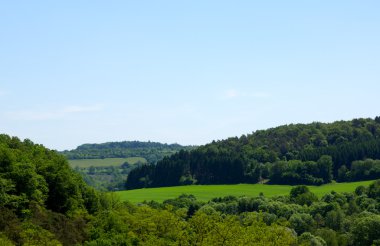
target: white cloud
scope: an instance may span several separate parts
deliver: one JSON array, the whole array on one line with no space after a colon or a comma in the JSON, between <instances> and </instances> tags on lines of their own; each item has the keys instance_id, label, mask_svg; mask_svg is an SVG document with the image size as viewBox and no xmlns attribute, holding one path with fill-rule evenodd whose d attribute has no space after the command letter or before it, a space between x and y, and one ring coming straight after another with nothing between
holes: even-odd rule
<instances>
[{"instance_id":1,"label":"white cloud","mask_svg":"<svg viewBox=\"0 0 380 246\"><path fill-rule=\"evenodd\" d=\"M67 107L62 110L65 113L75 113L92 112L100 111L104 108L103 107L102 105L92 105L90 106L71 106Z\"/></svg>"},{"instance_id":2,"label":"white cloud","mask_svg":"<svg viewBox=\"0 0 380 246\"><path fill-rule=\"evenodd\" d=\"M9 119L16 120L28 120L32 121L53 120L62 119L69 116L73 115L77 115L83 113L95 112L103 110L103 105L92 105L90 106L70 106L58 109L46 110L29 110L15 111L6 113L6 115Z\"/></svg>"},{"instance_id":3,"label":"white cloud","mask_svg":"<svg viewBox=\"0 0 380 246\"><path fill-rule=\"evenodd\" d=\"M260 91L252 93L247 92L243 92L239 90L233 89L229 89L224 92L224 98L228 99L241 98L267 98L271 96L269 93L264 92Z\"/></svg>"},{"instance_id":4,"label":"white cloud","mask_svg":"<svg viewBox=\"0 0 380 246\"><path fill-rule=\"evenodd\" d=\"M238 91L234 89L230 89L226 91L225 92L225 98L231 99L234 98L241 96L240 95L239 91Z\"/></svg>"},{"instance_id":5,"label":"white cloud","mask_svg":"<svg viewBox=\"0 0 380 246\"><path fill-rule=\"evenodd\" d=\"M30 121L39 120L45 120L58 119L62 117L63 116L62 113L57 112L37 111L30 111L24 110L26 111L18 111L10 112L6 113L7 118L14 120L32 120Z\"/></svg>"}]
</instances>

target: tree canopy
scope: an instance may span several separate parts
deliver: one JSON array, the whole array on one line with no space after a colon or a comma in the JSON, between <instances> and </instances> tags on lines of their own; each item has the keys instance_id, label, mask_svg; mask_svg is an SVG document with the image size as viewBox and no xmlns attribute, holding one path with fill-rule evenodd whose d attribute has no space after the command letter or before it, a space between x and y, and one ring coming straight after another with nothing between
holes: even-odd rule
<instances>
[{"instance_id":1,"label":"tree canopy","mask_svg":"<svg viewBox=\"0 0 380 246\"><path fill-rule=\"evenodd\" d=\"M110 142L98 144L84 144L79 146L75 149L71 150L67 150L60 152L64 155L69 159L88 159L111 158L143 157L150 163L154 163L162 159L166 156L173 154L183 149L189 150L194 148L194 146L182 146L178 144L165 144L156 142L126 141L121 142Z\"/></svg>"},{"instance_id":2,"label":"tree canopy","mask_svg":"<svg viewBox=\"0 0 380 246\"><path fill-rule=\"evenodd\" d=\"M345 181L371 179L380 178L376 160L373 164L364 164L355 161L364 161L369 158L380 159L380 125L379 116L374 119L354 119L350 121L339 121L332 123L291 124L265 130L259 130L250 134L210 143L192 150L182 150L175 154L160 161L155 165L143 166L134 170L130 173L126 184L129 189L133 188L167 186L190 184L213 184L246 183L268 182L280 184L309 184L318 185L329 182L333 179ZM363 167L371 169L363 172Z\"/></svg>"},{"instance_id":3,"label":"tree canopy","mask_svg":"<svg viewBox=\"0 0 380 246\"><path fill-rule=\"evenodd\" d=\"M191 195L185 195L159 203L154 201L150 201L135 205L128 202L122 202L112 193L100 193L86 185L82 179L71 169L64 157L28 140L21 141L17 138L0 134L0 244L8 246L15 245L140 245L344 245L377 245L380 241L380 198L380 181L373 182L369 187L358 187L354 193L341 193L331 192L318 199L306 186L295 186L288 196L268 198L263 195L256 197L217 197L207 202L201 202ZM322 156L313 164L320 168L331 164L331 158ZM329 172L320 172L321 180L330 178Z\"/></svg>"}]
</instances>

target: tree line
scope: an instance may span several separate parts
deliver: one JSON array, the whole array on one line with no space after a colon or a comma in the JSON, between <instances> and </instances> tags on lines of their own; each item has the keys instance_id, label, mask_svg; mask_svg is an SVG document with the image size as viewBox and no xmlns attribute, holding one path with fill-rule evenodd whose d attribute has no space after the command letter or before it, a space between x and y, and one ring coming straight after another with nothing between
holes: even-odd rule
<instances>
[{"instance_id":1,"label":"tree line","mask_svg":"<svg viewBox=\"0 0 380 246\"><path fill-rule=\"evenodd\" d=\"M182 146L178 144L166 144L155 142L125 141L121 142L110 142L99 144L84 144L79 146L75 149L62 151L61 153L69 159L92 159L115 158L142 157L146 159L150 163L155 163L165 157L175 153L182 149L189 150L194 148L194 146Z\"/></svg>"},{"instance_id":2,"label":"tree line","mask_svg":"<svg viewBox=\"0 0 380 246\"><path fill-rule=\"evenodd\" d=\"M86 185L81 176L71 169L65 157L40 145L34 143L27 139L22 141L17 138L2 134L0 138L0 245L62 245L74 245L85 240L87 217L94 213L100 208L99 195L94 189Z\"/></svg>"},{"instance_id":3,"label":"tree line","mask_svg":"<svg viewBox=\"0 0 380 246\"><path fill-rule=\"evenodd\" d=\"M142 161L134 164L130 164L126 162L121 165L117 167L115 166L105 166L97 167L93 166L85 167L81 167L75 166L74 170L81 175L84 181L89 185L97 190L102 191L110 191L125 190L125 181L127 176L130 171L139 166L143 165Z\"/></svg>"},{"instance_id":4,"label":"tree line","mask_svg":"<svg viewBox=\"0 0 380 246\"><path fill-rule=\"evenodd\" d=\"M102 198L102 205L86 225L86 236L81 243L88 246L97 245L235 245L271 245L334 246L362 246L379 245L380 241L380 192L380 181L376 181L368 187L360 186L356 188L355 192L345 193L330 192L319 198L305 186L295 186L288 195L269 198L262 194L257 197L237 197L231 196L214 198L207 202L199 201L192 195L184 194L176 198L166 200L161 203L153 201L145 201L137 205L126 202L121 202L110 194L107 198Z\"/></svg>"},{"instance_id":5,"label":"tree line","mask_svg":"<svg viewBox=\"0 0 380 246\"><path fill-rule=\"evenodd\" d=\"M291 124L265 130L260 130L250 134L218 141L190 150L182 150L160 161L156 164L143 166L131 171L126 182L127 189L192 184L223 184L268 182L282 184L311 184L318 185L329 182L333 179L338 180L338 171L343 165L350 172L352 162L368 159L380 159L380 116L373 119L354 119L350 121L339 121L332 123ZM363 174L358 174L352 179L361 180L369 179ZM379 172L372 172L371 178L380 178ZM284 173L279 175L279 170Z\"/></svg>"}]
</instances>

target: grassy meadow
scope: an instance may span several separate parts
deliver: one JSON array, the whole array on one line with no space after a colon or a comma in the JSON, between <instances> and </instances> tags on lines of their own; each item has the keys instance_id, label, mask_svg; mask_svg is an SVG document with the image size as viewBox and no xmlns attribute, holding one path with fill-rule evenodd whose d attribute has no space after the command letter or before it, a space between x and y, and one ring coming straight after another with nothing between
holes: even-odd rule
<instances>
[{"instance_id":1,"label":"grassy meadow","mask_svg":"<svg viewBox=\"0 0 380 246\"><path fill-rule=\"evenodd\" d=\"M158 202L177 197L182 194L193 194L198 200L207 201L216 197L222 197L230 195L237 196L251 196L249 197L258 196L262 192L265 196L270 197L278 195L288 195L292 187L289 185L277 185L255 184L239 184L235 185L202 185L180 186L173 187L151 188L114 192L120 196L121 200L128 200L133 203L137 203L146 200L154 200ZM353 192L359 185L367 186L374 181L359 181L361 182L341 183L333 183L320 186L308 186L313 193L320 197L331 191L342 192Z\"/></svg>"},{"instance_id":2,"label":"grassy meadow","mask_svg":"<svg viewBox=\"0 0 380 246\"><path fill-rule=\"evenodd\" d=\"M69 160L69 164L74 168L76 167L85 168L89 168L90 166L99 167L108 167L113 166L118 167L122 165L123 163L127 162L132 165L137 163L140 162L145 163L147 162L145 158L139 157L130 157L128 158L114 158L94 159L85 159Z\"/></svg>"}]
</instances>

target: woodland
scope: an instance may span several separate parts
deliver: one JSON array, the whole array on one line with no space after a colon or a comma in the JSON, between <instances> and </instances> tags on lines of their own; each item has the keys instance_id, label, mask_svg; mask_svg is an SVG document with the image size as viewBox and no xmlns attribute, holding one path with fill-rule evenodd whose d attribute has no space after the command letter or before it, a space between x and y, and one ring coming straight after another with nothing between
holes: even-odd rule
<instances>
[{"instance_id":1,"label":"woodland","mask_svg":"<svg viewBox=\"0 0 380 246\"><path fill-rule=\"evenodd\" d=\"M162 202L150 201L134 204L127 201L123 202L112 192L101 192L88 185L77 172L70 167L65 156L27 139L21 140L4 134L0 135L0 245L380 245L380 180L374 181L367 187L359 186L352 192L330 192L319 198L303 184L320 184L337 181L369 180L379 178L379 147L380 123L378 117L374 119L359 119L328 124L316 123L305 125L291 125L255 132L249 135L216 142L188 151L183 150L154 164L142 165L131 171L126 187L146 187L193 184L256 182L295 184L288 195L269 197L262 194L256 197L236 196L216 197L208 201L200 201L190 194L184 194L179 197Z\"/></svg>"}]
</instances>

